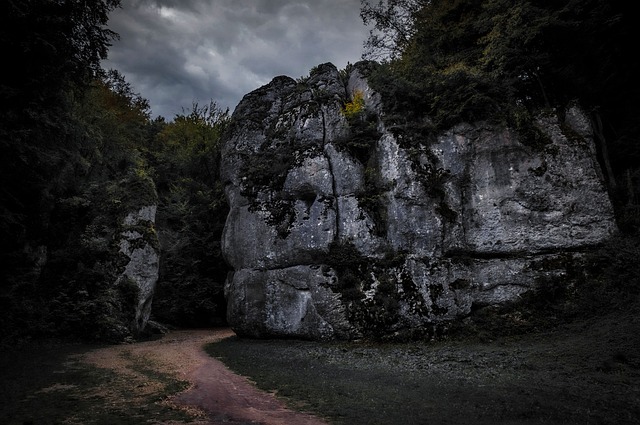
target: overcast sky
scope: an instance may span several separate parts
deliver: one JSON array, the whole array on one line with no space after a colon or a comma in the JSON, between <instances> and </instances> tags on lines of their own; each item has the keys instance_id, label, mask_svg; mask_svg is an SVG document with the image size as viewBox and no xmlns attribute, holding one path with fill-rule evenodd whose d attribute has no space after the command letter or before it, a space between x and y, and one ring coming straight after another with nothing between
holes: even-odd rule
<instances>
[{"instance_id":1,"label":"overcast sky","mask_svg":"<svg viewBox=\"0 0 640 425\"><path fill-rule=\"evenodd\" d=\"M369 33L359 15L361 0L122 0L122 7L110 14L109 27L120 35L120 39L114 41L103 67L120 71L135 90L150 102L153 117L160 115L170 120L184 109L189 111L194 101L205 106L212 100L232 112L245 94L269 82L275 76L286 75L295 79L308 75L311 67L330 61L340 69L361 59L364 41Z\"/></svg>"}]
</instances>

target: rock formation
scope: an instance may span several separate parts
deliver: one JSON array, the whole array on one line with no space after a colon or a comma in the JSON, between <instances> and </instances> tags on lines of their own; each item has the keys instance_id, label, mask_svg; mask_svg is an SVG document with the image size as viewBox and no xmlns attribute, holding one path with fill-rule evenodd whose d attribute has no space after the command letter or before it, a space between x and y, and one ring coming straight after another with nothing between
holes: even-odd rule
<instances>
[{"instance_id":1,"label":"rock formation","mask_svg":"<svg viewBox=\"0 0 640 425\"><path fill-rule=\"evenodd\" d=\"M124 280L129 280L134 284L137 290L137 296L133 321L129 326L134 335L140 334L144 329L149 319L152 301L159 270L159 253L157 237L154 227L157 205L148 205L128 214L123 220L119 243L120 251L128 260L124 270L118 279L118 284Z\"/></svg>"},{"instance_id":2,"label":"rock formation","mask_svg":"<svg viewBox=\"0 0 640 425\"><path fill-rule=\"evenodd\" d=\"M224 288L228 303L228 322L239 335L255 337L293 337L315 339L351 338L434 331L440 324L469 315L473 308L514 300L521 294L567 276L567 269L580 261L583 251L602 242L616 231L612 208L600 174L589 122L577 107L539 118L536 126L544 137L533 144L509 128L492 127L484 123L465 123L435 135L423 136L406 124L385 119L380 96L368 86L360 63L340 73L331 63L317 66L307 78L296 81L287 77L276 77L271 83L246 95L234 111L231 130L224 140L221 171L230 208L223 238L223 253L233 269Z\"/></svg>"}]
</instances>

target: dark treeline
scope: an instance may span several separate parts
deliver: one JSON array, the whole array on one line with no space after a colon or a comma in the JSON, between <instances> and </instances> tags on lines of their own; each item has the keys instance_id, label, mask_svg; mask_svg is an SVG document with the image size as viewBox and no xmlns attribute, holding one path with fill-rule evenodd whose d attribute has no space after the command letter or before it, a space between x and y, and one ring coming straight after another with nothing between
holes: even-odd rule
<instances>
[{"instance_id":1,"label":"dark treeline","mask_svg":"<svg viewBox=\"0 0 640 425\"><path fill-rule=\"evenodd\" d=\"M163 117L151 119L148 101L138 94L118 71L102 69L100 64L117 35L108 29L108 16L121 2L113 0L20 0L3 2L0 8L0 44L7 59L5 78L0 84L0 237L0 339L27 336L60 336L113 340L123 337L116 325L134 309L125 288L113 288L122 266L112 254L118 251L116 238L119 222L129 206L141 196L153 196L148 202L158 204L157 222L162 258L152 317L158 321L179 326L209 326L224 319L222 288L227 269L220 255L219 240L227 209L217 175L218 142L230 116L213 102L206 106L194 104L167 123Z\"/></svg>"},{"instance_id":2,"label":"dark treeline","mask_svg":"<svg viewBox=\"0 0 640 425\"><path fill-rule=\"evenodd\" d=\"M111 287L120 268L107 254L115 240L117 221L128 201L139 195L136 188L152 186L158 206L157 222L162 260L152 317L160 322L181 326L210 326L224 319L223 282L228 271L220 253L219 240L227 210L217 173L220 140L231 118L212 101L209 105L194 104L168 122L162 117L152 119L148 103L116 70L103 70L100 65L117 35L108 29L108 14L120 5L120 0L11 0L0 2L0 44L6 58L5 77L0 83L0 322L0 339L28 336L65 336L112 339L112 317L123 314L124 293ZM634 44L639 31L627 2L612 0L389 0L381 2L362 2L362 19L376 28L366 44L370 58L382 59L372 67L370 82L384 95L387 118L399 127L410 121L415 137L429 137L434 131L462 121L491 120L527 131L534 112L578 101L590 112L596 132L599 155L622 231L635 234L640 222L638 202L640 172L638 56Z\"/></svg>"}]
</instances>

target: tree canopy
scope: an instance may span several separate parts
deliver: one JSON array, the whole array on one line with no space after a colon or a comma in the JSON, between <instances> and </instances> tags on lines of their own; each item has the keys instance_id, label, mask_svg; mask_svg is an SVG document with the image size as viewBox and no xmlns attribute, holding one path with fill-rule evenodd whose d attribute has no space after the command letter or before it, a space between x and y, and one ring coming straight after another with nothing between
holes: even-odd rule
<instances>
[{"instance_id":1,"label":"tree canopy","mask_svg":"<svg viewBox=\"0 0 640 425\"><path fill-rule=\"evenodd\" d=\"M0 235L3 247L22 240L30 228L38 228L29 224L30 216L37 208L49 182L68 159L66 155L81 142L74 130L74 122L71 116L73 98L92 82L100 68L100 61L106 57L109 45L117 35L107 28L108 13L120 5L120 0L75 0L61 1L39 0L10 0L0 4L0 42L5 56L12 60L5 67L6 74L0 84L0 156L3 162L0 168Z\"/></svg>"}]
</instances>

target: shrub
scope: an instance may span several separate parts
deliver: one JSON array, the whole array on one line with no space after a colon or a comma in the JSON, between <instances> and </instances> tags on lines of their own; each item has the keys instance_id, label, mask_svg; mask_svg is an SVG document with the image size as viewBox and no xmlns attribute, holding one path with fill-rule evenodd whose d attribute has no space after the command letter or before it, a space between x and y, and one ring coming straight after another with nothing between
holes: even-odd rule
<instances>
[{"instance_id":1,"label":"shrub","mask_svg":"<svg viewBox=\"0 0 640 425\"><path fill-rule=\"evenodd\" d=\"M344 116L350 121L355 120L359 118L363 115L364 111L365 102L364 101L364 93L360 90L355 90L352 95L352 100L344 105L343 112Z\"/></svg>"}]
</instances>

